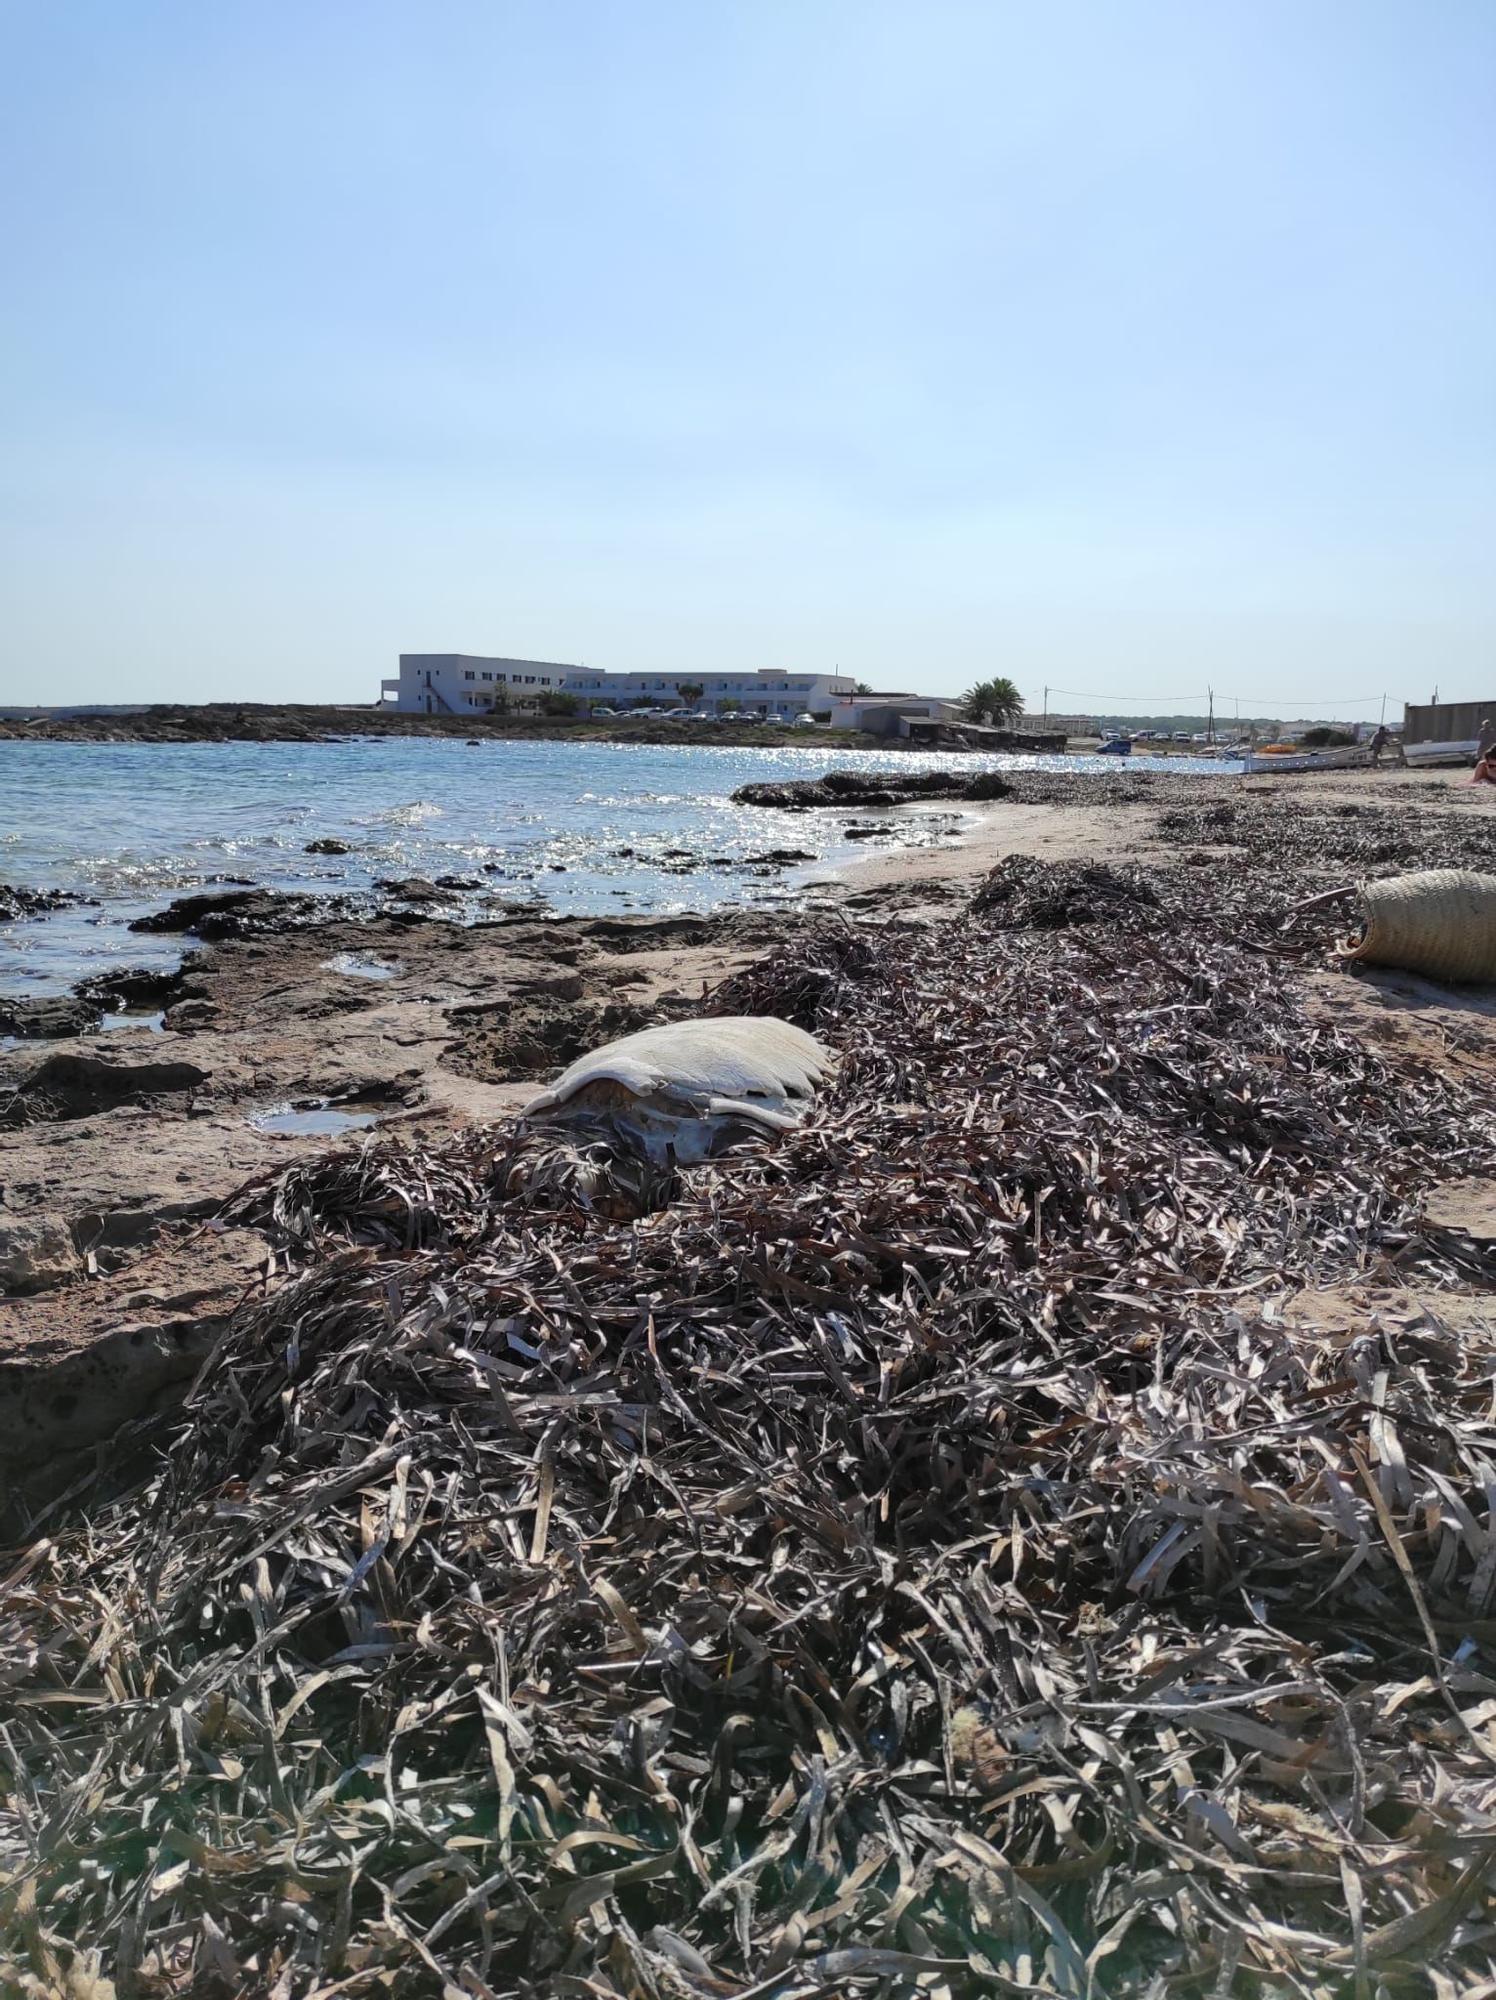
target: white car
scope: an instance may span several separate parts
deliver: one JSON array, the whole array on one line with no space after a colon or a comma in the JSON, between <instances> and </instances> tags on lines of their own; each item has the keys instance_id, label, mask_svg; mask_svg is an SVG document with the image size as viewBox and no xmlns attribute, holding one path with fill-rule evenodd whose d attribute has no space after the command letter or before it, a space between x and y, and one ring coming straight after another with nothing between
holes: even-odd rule
<instances>
[{"instance_id":1,"label":"white car","mask_svg":"<svg viewBox=\"0 0 1496 2000\"><path fill-rule=\"evenodd\" d=\"M802 712L794 718L793 726L797 728L814 727L818 726L814 716L807 712Z\"/></svg>"}]
</instances>

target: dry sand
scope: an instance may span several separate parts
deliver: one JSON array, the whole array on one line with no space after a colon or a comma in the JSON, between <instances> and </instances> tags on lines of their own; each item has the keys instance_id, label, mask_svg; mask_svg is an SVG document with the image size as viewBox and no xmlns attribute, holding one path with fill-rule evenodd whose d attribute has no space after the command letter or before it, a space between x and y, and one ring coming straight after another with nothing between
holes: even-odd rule
<instances>
[{"instance_id":1,"label":"dry sand","mask_svg":"<svg viewBox=\"0 0 1496 2000\"><path fill-rule=\"evenodd\" d=\"M860 893L927 883L942 885L938 901L975 884L1001 860L1014 853L1051 861L1081 860L1169 865L1178 855L1155 840L1159 810L1146 805L1027 805L1004 802L962 807L963 820L957 843L940 849L896 850L872 853L838 869L820 871L815 879ZM1194 780L1205 793L1276 800L1290 813L1296 800L1317 804L1405 802L1410 808L1482 815L1493 830L1493 867L1496 863L1496 787L1471 786L1466 770L1416 772L1390 769L1337 773ZM915 805L891 809L877 817L920 819L931 817L932 807Z\"/></svg>"}]
</instances>

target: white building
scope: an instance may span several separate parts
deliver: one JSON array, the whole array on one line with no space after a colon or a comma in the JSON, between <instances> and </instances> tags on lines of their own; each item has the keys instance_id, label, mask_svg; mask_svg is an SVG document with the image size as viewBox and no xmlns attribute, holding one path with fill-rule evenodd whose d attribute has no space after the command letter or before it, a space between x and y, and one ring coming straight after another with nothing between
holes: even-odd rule
<instances>
[{"instance_id":1,"label":"white building","mask_svg":"<svg viewBox=\"0 0 1496 2000\"><path fill-rule=\"evenodd\" d=\"M381 701L402 711L468 715L490 711L497 702L515 707L535 705L545 692L568 692L585 706L621 709L690 707L699 714L750 713L785 721L807 712L827 722L835 706L852 694L856 682L849 676L761 670L753 673L617 673L552 662L448 654L401 654L399 677L381 681ZM688 702L680 693L682 685L703 690Z\"/></svg>"},{"instance_id":2,"label":"white building","mask_svg":"<svg viewBox=\"0 0 1496 2000\"><path fill-rule=\"evenodd\" d=\"M907 693L871 692L859 695L842 695L833 700L830 719L833 727L862 731L873 735L908 736L918 732L918 724L958 724L964 720L964 705L952 698Z\"/></svg>"},{"instance_id":3,"label":"white building","mask_svg":"<svg viewBox=\"0 0 1496 2000\"><path fill-rule=\"evenodd\" d=\"M406 712L465 714L492 709L500 686L509 705L517 707L534 704L543 691L560 691L580 668L562 663L502 658L482 658L453 653L401 654L399 677L381 682L381 703Z\"/></svg>"}]
</instances>

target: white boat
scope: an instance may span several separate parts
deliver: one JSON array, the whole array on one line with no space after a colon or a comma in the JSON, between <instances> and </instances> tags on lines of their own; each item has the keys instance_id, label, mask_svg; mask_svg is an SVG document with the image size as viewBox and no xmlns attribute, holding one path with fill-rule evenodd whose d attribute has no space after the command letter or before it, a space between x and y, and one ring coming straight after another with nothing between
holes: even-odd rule
<instances>
[{"instance_id":1,"label":"white boat","mask_svg":"<svg viewBox=\"0 0 1496 2000\"><path fill-rule=\"evenodd\" d=\"M1431 741L1404 745L1404 756L1409 766L1452 764L1472 765L1476 760L1479 749L1478 738L1458 741Z\"/></svg>"},{"instance_id":2,"label":"white boat","mask_svg":"<svg viewBox=\"0 0 1496 2000\"><path fill-rule=\"evenodd\" d=\"M1339 770L1366 767L1371 754L1364 744L1320 751L1282 752L1251 751L1246 757L1246 771L1251 774Z\"/></svg>"}]
</instances>

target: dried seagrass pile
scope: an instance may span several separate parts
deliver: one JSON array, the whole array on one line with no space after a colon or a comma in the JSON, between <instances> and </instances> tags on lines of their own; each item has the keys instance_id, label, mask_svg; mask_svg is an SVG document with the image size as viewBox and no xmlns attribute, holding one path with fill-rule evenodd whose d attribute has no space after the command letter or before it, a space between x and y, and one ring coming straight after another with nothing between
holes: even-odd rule
<instances>
[{"instance_id":1,"label":"dried seagrass pile","mask_svg":"<svg viewBox=\"0 0 1496 2000\"><path fill-rule=\"evenodd\" d=\"M799 1133L610 1202L606 1163L548 1163L493 1132L430 1155L379 1149L293 1173L254 1205L280 1228L301 1274L232 1329L147 1480L14 1555L0 1602L0 1990L66 1993L69 1968L98 1967L125 1994L493 1994L802 2000L809 1995L1476 1995L1496 1980L1496 1340L1426 1310L1319 1334L1278 1309L1300 1284L1490 1288L1480 1247L1420 1219L1430 1183L1496 1169L1492 1121L1454 1085L1409 1081L1299 1011L1284 960L1323 942L1308 926L1203 897L1196 871L1157 875L1157 903L1109 896L1101 922L1014 919L1011 895L938 930L809 929L716 995L720 1012L781 1011L844 1052L835 1095ZM606 1213L652 1197L669 1205L632 1223Z\"/></svg>"},{"instance_id":2,"label":"dried seagrass pile","mask_svg":"<svg viewBox=\"0 0 1496 2000\"><path fill-rule=\"evenodd\" d=\"M1159 815L1155 837L1164 845L1200 845L1280 870L1286 865L1329 871L1344 881L1432 867L1496 869L1496 839L1488 815L1482 810L1460 810L1460 797L1441 787L1442 809L1424 810L1409 802L1294 800L1291 812L1277 796L1251 793L1173 803Z\"/></svg>"}]
</instances>

